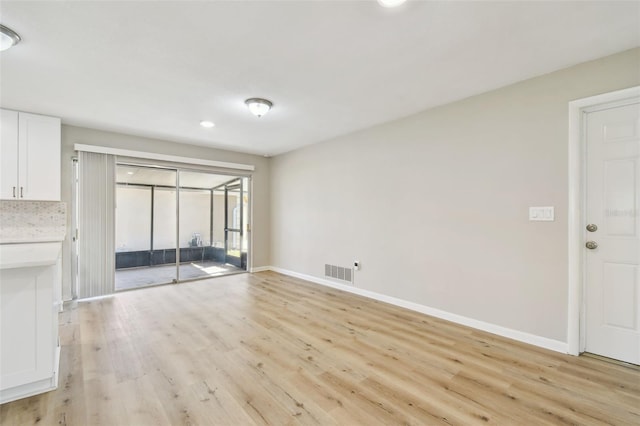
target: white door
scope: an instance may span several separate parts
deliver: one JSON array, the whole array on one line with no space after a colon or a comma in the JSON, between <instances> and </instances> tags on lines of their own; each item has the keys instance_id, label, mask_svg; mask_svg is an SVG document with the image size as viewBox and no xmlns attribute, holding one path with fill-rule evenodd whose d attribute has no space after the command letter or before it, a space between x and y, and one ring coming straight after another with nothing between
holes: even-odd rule
<instances>
[{"instance_id":1,"label":"white door","mask_svg":"<svg viewBox=\"0 0 640 426\"><path fill-rule=\"evenodd\" d=\"M631 103L586 113L586 163L585 260L585 351L640 365L640 164L640 98Z\"/></svg>"}]
</instances>

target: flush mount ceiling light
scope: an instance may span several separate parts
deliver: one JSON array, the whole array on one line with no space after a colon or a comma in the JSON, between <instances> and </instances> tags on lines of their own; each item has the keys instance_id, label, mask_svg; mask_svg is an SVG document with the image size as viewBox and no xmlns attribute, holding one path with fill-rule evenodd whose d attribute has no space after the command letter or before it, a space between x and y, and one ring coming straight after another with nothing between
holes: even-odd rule
<instances>
[{"instance_id":1,"label":"flush mount ceiling light","mask_svg":"<svg viewBox=\"0 0 640 426\"><path fill-rule=\"evenodd\" d=\"M205 128L212 128L216 125L213 122L206 120L200 122L200 125Z\"/></svg>"},{"instance_id":2,"label":"flush mount ceiling light","mask_svg":"<svg viewBox=\"0 0 640 426\"><path fill-rule=\"evenodd\" d=\"M5 26L0 24L0 51L4 51L17 44L21 41L21 38L16 32Z\"/></svg>"},{"instance_id":3,"label":"flush mount ceiling light","mask_svg":"<svg viewBox=\"0 0 640 426\"><path fill-rule=\"evenodd\" d=\"M270 110L273 105L271 101L265 99L259 98L250 98L245 101L245 103L249 109L251 113L258 117L265 115Z\"/></svg>"},{"instance_id":4,"label":"flush mount ceiling light","mask_svg":"<svg viewBox=\"0 0 640 426\"><path fill-rule=\"evenodd\" d=\"M378 2L381 6L389 8L396 7L404 3L407 0L378 0Z\"/></svg>"}]
</instances>

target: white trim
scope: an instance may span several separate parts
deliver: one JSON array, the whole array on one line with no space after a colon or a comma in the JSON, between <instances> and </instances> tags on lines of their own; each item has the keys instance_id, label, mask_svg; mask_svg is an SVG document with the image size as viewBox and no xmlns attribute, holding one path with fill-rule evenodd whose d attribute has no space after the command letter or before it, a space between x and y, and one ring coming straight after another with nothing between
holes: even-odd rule
<instances>
[{"instance_id":1,"label":"white trim","mask_svg":"<svg viewBox=\"0 0 640 426\"><path fill-rule=\"evenodd\" d=\"M130 157L173 162L188 164L210 166L230 169L254 171L256 166L250 165L235 163L185 157L170 155L146 152L99 146L82 144L74 144L74 150L81 151Z\"/></svg>"},{"instance_id":2,"label":"white trim","mask_svg":"<svg viewBox=\"0 0 640 426\"><path fill-rule=\"evenodd\" d=\"M594 96L569 102L568 168L568 279L568 305L567 344L568 354L577 355L584 350L584 331L580 329L584 323L582 316L585 312L582 308L583 302L583 252L582 248L583 238L582 224L583 220L583 178L584 156L583 131L585 110L592 107L640 96L640 86Z\"/></svg>"},{"instance_id":3,"label":"white trim","mask_svg":"<svg viewBox=\"0 0 640 426\"><path fill-rule=\"evenodd\" d=\"M261 272L265 271L272 270L272 267L270 266L261 266L259 267L251 268L250 271L252 273Z\"/></svg>"},{"instance_id":4,"label":"white trim","mask_svg":"<svg viewBox=\"0 0 640 426\"><path fill-rule=\"evenodd\" d=\"M248 272L252 272L254 261L254 255L253 251L254 243L253 236L254 212L254 195L253 176L247 176L248 182L249 187L244 190L248 192L248 208L249 210L248 215L249 219L249 223L244 225L247 233L248 233L247 244L247 261L246 268Z\"/></svg>"},{"instance_id":5,"label":"white trim","mask_svg":"<svg viewBox=\"0 0 640 426\"><path fill-rule=\"evenodd\" d=\"M10 388L0 390L0 404L8 403L17 400L51 391L57 389L57 378L53 377L58 373L53 372L52 376L41 380Z\"/></svg>"},{"instance_id":6,"label":"white trim","mask_svg":"<svg viewBox=\"0 0 640 426\"><path fill-rule=\"evenodd\" d=\"M117 293L113 293L104 295L81 298L74 299L75 301L80 302L88 302L99 301L105 299L113 298Z\"/></svg>"},{"instance_id":7,"label":"white trim","mask_svg":"<svg viewBox=\"0 0 640 426\"><path fill-rule=\"evenodd\" d=\"M351 286L338 283L328 280L309 275L296 272L273 266L253 269L269 270L308 281L359 295L414 311L494 334L554 351L563 353L567 353L567 343L539 336L481 321L455 314L412 302Z\"/></svg>"}]
</instances>

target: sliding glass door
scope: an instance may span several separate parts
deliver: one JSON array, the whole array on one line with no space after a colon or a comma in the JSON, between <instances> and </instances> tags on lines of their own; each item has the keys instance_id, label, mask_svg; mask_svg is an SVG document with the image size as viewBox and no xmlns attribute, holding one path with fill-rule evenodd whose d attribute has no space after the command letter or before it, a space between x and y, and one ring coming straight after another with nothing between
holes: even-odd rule
<instances>
[{"instance_id":1,"label":"sliding glass door","mask_svg":"<svg viewBox=\"0 0 640 426\"><path fill-rule=\"evenodd\" d=\"M115 234L116 260L115 290L120 290L178 281L177 271L178 255L176 250L177 232L176 226L177 220L177 170L170 169L118 164L116 170L116 230Z\"/></svg>"},{"instance_id":2,"label":"sliding glass door","mask_svg":"<svg viewBox=\"0 0 640 426\"><path fill-rule=\"evenodd\" d=\"M228 177L209 173L190 171L180 171L179 179L180 183L180 216L179 225L181 261L179 275L181 280L185 280L223 275L228 272L214 250L212 243L213 239L212 235L214 211L213 206L214 202L212 188Z\"/></svg>"},{"instance_id":3,"label":"sliding glass door","mask_svg":"<svg viewBox=\"0 0 640 426\"><path fill-rule=\"evenodd\" d=\"M249 221L249 178L232 176L196 171L171 169L140 165L117 164L116 204L116 291L145 286L169 283L246 271L248 255L247 225Z\"/></svg>"}]
</instances>

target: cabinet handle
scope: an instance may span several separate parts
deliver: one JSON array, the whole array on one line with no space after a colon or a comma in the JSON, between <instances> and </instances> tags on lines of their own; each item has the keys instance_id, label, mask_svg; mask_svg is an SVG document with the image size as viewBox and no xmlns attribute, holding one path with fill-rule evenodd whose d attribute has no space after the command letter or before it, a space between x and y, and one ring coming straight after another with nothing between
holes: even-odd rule
<instances>
[{"instance_id":1,"label":"cabinet handle","mask_svg":"<svg viewBox=\"0 0 640 426\"><path fill-rule=\"evenodd\" d=\"M20 198L24 198L23 191L23 187L20 187Z\"/></svg>"},{"instance_id":2,"label":"cabinet handle","mask_svg":"<svg viewBox=\"0 0 640 426\"><path fill-rule=\"evenodd\" d=\"M12 187L13 193L13 198L16 198L16 187L14 186Z\"/></svg>"}]
</instances>

